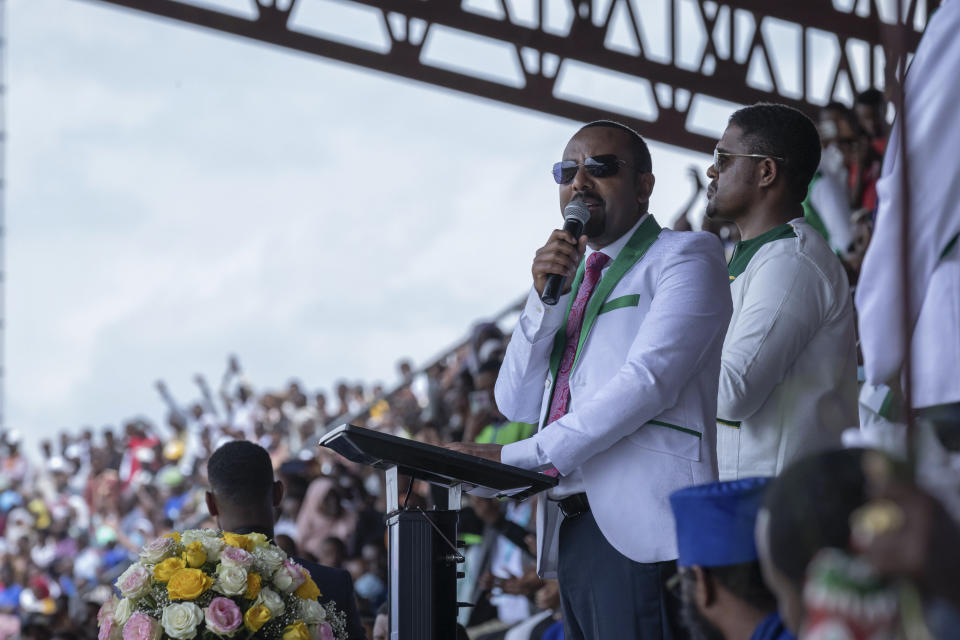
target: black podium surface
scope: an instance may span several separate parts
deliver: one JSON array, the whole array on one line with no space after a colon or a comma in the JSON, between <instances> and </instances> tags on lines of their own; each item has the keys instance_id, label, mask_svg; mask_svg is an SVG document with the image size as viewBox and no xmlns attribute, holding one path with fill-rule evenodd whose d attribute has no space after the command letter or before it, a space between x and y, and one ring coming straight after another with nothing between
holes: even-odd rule
<instances>
[{"instance_id":1,"label":"black podium surface","mask_svg":"<svg viewBox=\"0 0 960 640\"><path fill-rule=\"evenodd\" d=\"M390 621L390 640L453 640L456 636L457 607L470 605L456 601L457 579L463 576L456 567L465 561L457 533L462 491L485 497L507 497L520 500L557 485L557 478L352 425L345 424L333 429L322 438L319 444L333 450L349 460L384 470L388 532ZM401 475L448 488L447 505L428 510L405 506L400 500Z\"/></svg>"},{"instance_id":2,"label":"black podium surface","mask_svg":"<svg viewBox=\"0 0 960 640\"><path fill-rule=\"evenodd\" d=\"M520 500L555 486L559 480L547 475L498 463L427 444L346 424L335 428L321 439L320 444L335 451L349 460L384 470L396 466L401 474L442 486L462 485L465 492L486 497L508 497Z\"/></svg>"}]
</instances>

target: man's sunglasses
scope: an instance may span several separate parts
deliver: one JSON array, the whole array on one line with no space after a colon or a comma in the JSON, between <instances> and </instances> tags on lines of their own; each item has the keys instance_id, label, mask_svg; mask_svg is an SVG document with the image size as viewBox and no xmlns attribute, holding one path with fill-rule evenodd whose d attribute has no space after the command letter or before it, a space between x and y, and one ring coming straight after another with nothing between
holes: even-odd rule
<instances>
[{"instance_id":1,"label":"man's sunglasses","mask_svg":"<svg viewBox=\"0 0 960 640\"><path fill-rule=\"evenodd\" d=\"M618 173L620 166L624 166L628 163L612 154L606 154L586 158L582 164L572 160L564 160L553 165L552 173L555 180L558 184L566 184L572 181L581 166L593 177L598 178L612 177Z\"/></svg>"},{"instance_id":2,"label":"man's sunglasses","mask_svg":"<svg viewBox=\"0 0 960 640\"><path fill-rule=\"evenodd\" d=\"M713 166L717 173L720 173L723 169L723 164L722 159L730 157L741 157L762 159L769 158L784 163L787 161L782 157L760 154L749 154L722 152L718 147L715 147L713 155Z\"/></svg>"}]
</instances>

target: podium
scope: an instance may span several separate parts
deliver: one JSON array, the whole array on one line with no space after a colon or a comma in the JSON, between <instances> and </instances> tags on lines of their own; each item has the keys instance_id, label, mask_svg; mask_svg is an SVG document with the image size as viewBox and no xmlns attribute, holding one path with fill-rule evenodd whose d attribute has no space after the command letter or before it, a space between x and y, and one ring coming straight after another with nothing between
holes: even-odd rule
<instances>
[{"instance_id":1,"label":"podium","mask_svg":"<svg viewBox=\"0 0 960 640\"><path fill-rule=\"evenodd\" d=\"M386 472L387 521L389 545L390 640L453 640L456 636L456 620L459 604L456 600L456 582L460 575L457 565L465 561L457 541L458 513L463 492L486 497L505 497L521 500L557 485L556 478L344 423L326 434L318 444L331 449L351 461L382 469ZM447 508L426 511L407 507L401 501L399 479L401 475L447 488Z\"/></svg>"}]
</instances>

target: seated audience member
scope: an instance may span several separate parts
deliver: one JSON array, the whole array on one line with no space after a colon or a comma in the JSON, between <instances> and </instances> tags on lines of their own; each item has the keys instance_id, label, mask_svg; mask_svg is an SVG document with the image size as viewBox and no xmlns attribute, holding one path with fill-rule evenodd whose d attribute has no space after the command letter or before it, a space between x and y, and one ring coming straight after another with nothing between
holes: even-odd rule
<instances>
[{"instance_id":1,"label":"seated audience member","mask_svg":"<svg viewBox=\"0 0 960 640\"><path fill-rule=\"evenodd\" d=\"M221 530L242 534L258 532L273 540L276 508L282 503L284 489L283 483L274 480L273 470L268 452L260 446L247 441L233 441L225 444L212 454L206 465L210 490L206 495L206 504ZM361 625L355 602L352 580L348 572L301 560L297 561L309 571L322 593L321 602L334 601L339 609L346 614L348 635L351 640L365 640L366 636Z\"/></svg>"},{"instance_id":2,"label":"seated audience member","mask_svg":"<svg viewBox=\"0 0 960 640\"><path fill-rule=\"evenodd\" d=\"M670 500L676 524L679 556L678 563L684 619L694 640L792 640L776 611L777 600L764 583L758 559L754 535L756 517L770 478L746 478L739 480L692 486L673 493Z\"/></svg>"},{"instance_id":3,"label":"seated audience member","mask_svg":"<svg viewBox=\"0 0 960 640\"><path fill-rule=\"evenodd\" d=\"M865 449L845 449L818 453L802 459L790 466L770 484L757 517L756 542L765 581L777 597L779 611L787 628L796 636L804 626L805 614L802 595L807 568L813 558L823 549L830 548L849 551L851 536L850 517L868 501L865 477L862 468Z\"/></svg>"},{"instance_id":4,"label":"seated audience member","mask_svg":"<svg viewBox=\"0 0 960 640\"><path fill-rule=\"evenodd\" d=\"M355 512L346 510L343 505L341 491L332 479L325 477L316 478L309 486L296 521L298 546L303 554L318 558L322 555L325 541L330 537L336 537L345 542L353 539L357 523L357 516Z\"/></svg>"},{"instance_id":5,"label":"seated audience member","mask_svg":"<svg viewBox=\"0 0 960 640\"><path fill-rule=\"evenodd\" d=\"M888 129L886 118L886 101L883 93L879 89L871 88L859 94L855 100L854 111L859 123L870 137L872 146L876 153L882 156L886 149Z\"/></svg>"}]
</instances>

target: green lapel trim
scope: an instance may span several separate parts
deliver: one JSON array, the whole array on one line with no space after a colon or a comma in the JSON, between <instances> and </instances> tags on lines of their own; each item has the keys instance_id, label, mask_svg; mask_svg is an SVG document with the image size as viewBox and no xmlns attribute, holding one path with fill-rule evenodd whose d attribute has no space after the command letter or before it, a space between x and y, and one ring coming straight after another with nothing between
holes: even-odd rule
<instances>
[{"instance_id":1,"label":"green lapel trim","mask_svg":"<svg viewBox=\"0 0 960 640\"><path fill-rule=\"evenodd\" d=\"M621 278L639 261L658 238L661 228L652 215L648 215L647 219L637 229L599 282L588 303L572 369L577 363L584 343L605 301ZM565 327L557 331L550 359L550 371L552 379L555 383L558 369L566 343ZM586 260L582 260L575 275L566 312L567 319L580 285L584 277Z\"/></svg>"},{"instance_id":2,"label":"green lapel trim","mask_svg":"<svg viewBox=\"0 0 960 640\"><path fill-rule=\"evenodd\" d=\"M698 439L702 439L702 434L694 430L664 422L656 420L650 420L648 424L656 425L668 428L697 437Z\"/></svg>"},{"instance_id":3,"label":"green lapel trim","mask_svg":"<svg viewBox=\"0 0 960 640\"><path fill-rule=\"evenodd\" d=\"M795 238L796 234L791 224L782 224L750 240L738 242L735 248L734 253L728 266L728 270L731 283L745 271L749 262L762 246L770 242L783 239Z\"/></svg>"},{"instance_id":4,"label":"green lapel trim","mask_svg":"<svg viewBox=\"0 0 960 640\"><path fill-rule=\"evenodd\" d=\"M619 297L603 304L598 313L599 315L618 309L626 307L633 307L639 305L640 298L640 294L634 294Z\"/></svg>"},{"instance_id":5,"label":"green lapel trim","mask_svg":"<svg viewBox=\"0 0 960 640\"><path fill-rule=\"evenodd\" d=\"M739 429L741 425L741 421L731 421L723 419L717 418L717 423Z\"/></svg>"},{"instance_id":6,"label":"green lapel trim","mask_svg":"<svg viewBox=\"0 0 960 640\"><path fill-rule=\"evenodd\" d=\"M939 262L945 259L956 245L960 239L960 232L949 241L939 257Z\"/></svg>"}]
</instances>

